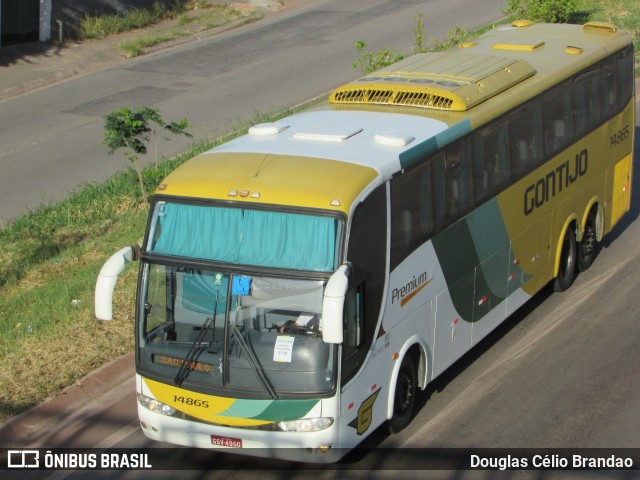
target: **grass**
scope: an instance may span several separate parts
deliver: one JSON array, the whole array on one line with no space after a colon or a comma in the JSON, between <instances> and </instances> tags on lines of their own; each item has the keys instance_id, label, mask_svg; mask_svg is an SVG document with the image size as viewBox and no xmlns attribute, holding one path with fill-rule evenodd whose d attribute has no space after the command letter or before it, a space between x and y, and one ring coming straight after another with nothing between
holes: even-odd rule
<instances>
[{"instance_id":1,"label":"grass","mask_svg":"<svg viewBox=\"0 0 640 480\"><path fill-rule=\"evenodd\" d=\"M174 40L181 36L183 36L176 32L169 32L164 34L149 36L139 37L127 42L120 43L118 47L124 54L127 57L132 58L143 54L146 49L153 46Z\"/></svg>"},{"instance_id":2,"label":"grass","mask_svg":"<svg viewBox=\"0 0 640 480\"><path fill-rule=\"evenodd\" d=\"M174 26L160 33L143 34L131 40L120 43L117 47L128 57L135 57L143 54L145 50L153 46L209 30L233 22L243 20L248 22L257 18L255 12L244 14L228 5L208 5L203 8L193 9L181 14Z\"/></svg>"},{"instance_id":3,"label":"grass","mask_svg":"<svg viewBox=\"0 0 640 480\"><path fill-rule=\"evenodd\" d=\"M164 20L177 17L186 9L181 4L177 3L173 6L168 8L159 2L155 2L150 10L142 9L135 9L122 15L85 16L78 33L79 40L102 38L111 35L149 26Z\"/></svg>"},{"instance_id":4,"label":"grass","mask_svg":"<svg viewBox=\"0 0 640 480\"><path fill-rule=\"evenodd\" d=\"M18 219L0 231L0 286L4 294L0 298L0 357L4 361L0 373L0 420L6 419L58 392L90 371L133 348L133 312L136 270L129 268L117 286L114 309L118 321L98 323L93 316L93 288L102 263L114 252L123 246L140 242L147 213L147 203L140 197L136 174L131 169L119 173L103 184L88 184L65 201L44 207ZM145 181L151 189L169 172L186 159L211 145L205 142L180 157L163 161L145 169Z\"/></svg>"},{"instance_id":5,"label":"grass","mask_svg":"<svg viewBox=\"0 0 640 480\"><path fill-rule=\"evenodd\" d=\"M75 36L80 40L97 39L155 25L167 20L178 19L172 25L160 32L154 33L144 33L137 37L119 44L118 47L126 57L137 57L150 47L208 30L233 22L243 20L249 22L259 17L254 10L240 11L227 4L210 4L205 0L195 0L183 5L179 1L169 8L158 2L154 3L151 9L135 9L122 15L86 16Z\"/></svg>"},{"instance_id":6,"label":"grass","mask_svg":"<svg viewBox=\"0 0 640 480\"><path fill-rule=\"evenodd\" d=\"M0 281L3 294L0 298L0 356L4 364L0 372L0 421L40 402L83 376L89 371L132 349L132 317L134 270L128 271L118 289L117 309L119 318L118 322L97 322L91 313L93 306L92 289L102 261L122 245L139 242L147 209L137 191L135 172L123 171L104 184L86 186L65 201L45 207L18 219L0 231Z\"/></svg>"},{"instance_id":7,"label":"grass","mask_svg":"<svg viewBox=\"0 0 640 480\"><path fill-rule=\"evenodd\" d=\"M133 317L135 286L137 271L135 266L128 267L118 282L114 296L114 322L100 322L95 320L93 312L93 292L98 272L106 259L121 247L142 242L148 205L140 196L136 173L129 169L119 173L105 183L86 185L64 201L43 207L10 223L0 230L0 357L3 367L0 371L0 422L59 392L95 368L133 349ZM640 7L632 0L584 1L582 7L587 19L609 21L632 31L638 49ZM204 150L244 133L247 128L238 128L228 137L213 142L203 141L178 157L161 161L143 170L146 186L150 192L167 174L189 158ZM292 113L287 111L271 115L258 115L252 123L273 120ZM462 27L456 27L455 40Z\"/></svg>"}]
</instances>

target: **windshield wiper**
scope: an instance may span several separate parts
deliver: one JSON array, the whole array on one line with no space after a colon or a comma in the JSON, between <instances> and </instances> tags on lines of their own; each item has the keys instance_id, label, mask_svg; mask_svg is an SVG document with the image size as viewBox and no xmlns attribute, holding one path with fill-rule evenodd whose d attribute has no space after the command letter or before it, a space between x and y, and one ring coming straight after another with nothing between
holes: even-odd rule
<instances>
[{"instance_id":1,"label":"windshield wiper","mask_svg":"<svg viewBox=\"0 0 640 480\"><path fill-rule=\"evenodd\" d=\"M192 343L174 379L174 384L177 388L182 384L192 369L190 367L196 355L202 348L202 342L211 328L214 327L214 338L215 336L215 326L217 311L217 306L218 298L216 294L216 299L214 307L213 317L207 317L195 339ZM209 345L213 344L213 339L212 341Z\"/></svg>"},{"instance_id":2,"label":"windshield wiper","mask_svg":"<svg viewBox=\"0 0 640 480\"><path fill-rule=\"evenodd\" d=\"M264 371L254 353L253 348L246 343L236 325L231 325L231 331L238 344L250 363L254 370L258 379L265 390L269 394L271 398L275 399L277 398L277 394L273 386Z\"/></svg>"}]
</instances>

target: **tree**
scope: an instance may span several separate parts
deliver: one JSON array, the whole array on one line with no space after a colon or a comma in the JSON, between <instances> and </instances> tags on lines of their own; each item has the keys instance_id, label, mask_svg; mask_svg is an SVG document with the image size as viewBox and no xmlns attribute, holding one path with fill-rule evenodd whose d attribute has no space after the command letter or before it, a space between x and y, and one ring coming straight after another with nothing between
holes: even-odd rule
<instances>
[{"instance_id":1,"label":"tree","mask_svg":"<svg viewBox=\"0 0 640 480\"><path fill-rule=\"evenodd\" d=\"M178 122L166 123L162 118L158 109L147 107L142 107L137 110L133 110L129 108L123 108L112 112L104 116L105 139L104 143L109 149L109 156L122 147L126 149L124 154L134 165L138 178L143 198L147 198L146 191L144 187L143 175L138 156L147 154L147 143L152 135L155 141L156 136L155 127L159 126L175 135L184 135L190 138L193 136L185 130L190 126L186 118ZM156 163L157 161L157 145L156 147Z\"/></svg>"}]
</instances>

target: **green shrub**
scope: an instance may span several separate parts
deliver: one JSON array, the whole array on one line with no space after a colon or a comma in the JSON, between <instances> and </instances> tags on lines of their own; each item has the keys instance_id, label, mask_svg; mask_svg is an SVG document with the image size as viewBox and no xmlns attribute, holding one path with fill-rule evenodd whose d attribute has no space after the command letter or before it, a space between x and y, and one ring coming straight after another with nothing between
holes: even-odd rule
<instances>
[{"instance_id":1,"label":"green shrub","mask_svg":"<svg viewBox=\"0 0 640 480\"><path fill-rule=\"evenodd\" d=\"M519 18L525 18L537 22L560 23L565 23L570 22L571 16L577 11L577 0L508 0L508 5L504 12L509 15L512 15Z\"/></svg>"},{"instance_id":2,"label":"green shrub","mask_svg":"<svg viewBox=\"0 0 640 480\"><path fill-rule=\"evenodd\" d=\"M367 74L385 67L397 62L405 58L404 54L385 48L376 52L365 51L367 44L362 39L355 42L359 57L353 64L353 68L360 68L363 74Z\"/></svg>"},{"instance_id":3,"label":"green shrub","mask_svg":"<svg viewBox=\"0 0 640 480\"><path fill-rule=\"evenodd\" d=\"M145 27L159 22L166 19L174 18L184 11L184 7L177 3L173 6L168 8L159 2L155 2L150 10L139 9L135 9L123 15L86 16L83 21L80 28L79 35L81 39L86 39L103 38L110 35Z\"/></svg>"},{"instance_id":4,"label":"green shrub","mask_svg":"<svg viewBox=\"0 0 640 480\"><path fill-rule=\"evenodd\" d=\"M446 39L433 39L430 41L428 51L442 51L454 46L458 45L466 40L472 34L466 29L459 25L454 25L448 31Z\"/></svg>"}]
</instances>

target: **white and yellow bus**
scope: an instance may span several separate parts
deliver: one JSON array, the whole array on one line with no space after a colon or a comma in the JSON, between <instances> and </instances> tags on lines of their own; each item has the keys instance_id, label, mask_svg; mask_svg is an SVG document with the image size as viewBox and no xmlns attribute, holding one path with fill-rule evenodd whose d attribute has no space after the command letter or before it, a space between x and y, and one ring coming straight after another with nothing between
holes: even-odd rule
<instances>
[{"instance_id":1,"label":"white and yellow bus","mask_svg":"<svg viewBox=\"0 0 640 480\"><path fill-rule=\"evenodd\" d=\"M272 123L255 125L246 135L197 156L170 174L155 191L143 246L124 248L105 263L96 286L96 316L109 320L115 282L128 260L140 259L136 306L135 353L139 418L144 433L152 439L176 444L315 462L335 461L384 423L395 433L411 422L418 388L422 389L547 284L566 291L577 273L590 267L602 239L629 208L634 126L634 61L630 36L609 24L555 25L522 21L499 28L449 51L416 55L334 90L326 104Z\"/></svg>"}]
</instances>

